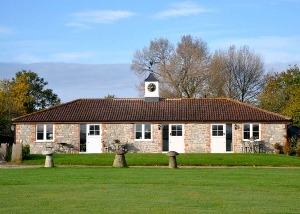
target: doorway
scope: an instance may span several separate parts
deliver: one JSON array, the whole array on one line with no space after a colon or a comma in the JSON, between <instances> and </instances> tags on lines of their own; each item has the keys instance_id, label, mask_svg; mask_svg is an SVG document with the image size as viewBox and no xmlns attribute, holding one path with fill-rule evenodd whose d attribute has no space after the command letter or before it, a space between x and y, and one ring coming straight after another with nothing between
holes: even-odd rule
<instances>
[{"instance_id":1,"label":"doorway","mask_svg":"<svg viewBox=\"0 0 300 214\"><path fill-rule=\"evenodd\" d=\"M184 125L182 124L162 124L162 151L165 152L171 151L175 151L179 153L183 153L185 152L184 145Z\"/></svg>"},{"instance_id":2,"label":"doorway","mask_svg":"<svg viewBox=\"0 0 300 214\"><path fill-rule=\"evenodd\" d=\"M222 153L231 152L233 151L232 138L232 124L212 124L211 127L211 153Z\"/></svg>"},{"instance_id":3,"label":"doorway","mask_svg":"<svg viewBox=\"0 0 300 214\"><path fill-rule=\"evenodd\" d=\"M101 129L101 124L81 124L80 127L80 152L87 153L102 153L102 145L101 138L102 140Z\"/></svg>"}]
</instances>

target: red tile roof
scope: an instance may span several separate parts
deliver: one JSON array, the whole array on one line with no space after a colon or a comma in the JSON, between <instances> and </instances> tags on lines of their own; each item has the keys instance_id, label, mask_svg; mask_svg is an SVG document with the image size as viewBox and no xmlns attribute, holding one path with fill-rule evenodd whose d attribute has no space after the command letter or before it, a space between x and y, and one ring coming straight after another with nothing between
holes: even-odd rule
<instances>
[{"instance_id":1,"label":"red tile roof","mask_svg":"<svg viewBox=\"0 0 300 214\"><path fill-rule=\"evenodd\" d=\"M162 99L158 102L145 102L144 99L131 99L116 98L112 99L80 99L47 109L17 118L13 119L14 123L58 122L66 123L79 122L86 123L91 122L116 123L139 122L278 122L285 123L290 121L290 118L255 107L241 102L226 98L204 99L206 98L184 99Z\"/></svg>"}]
</instances>

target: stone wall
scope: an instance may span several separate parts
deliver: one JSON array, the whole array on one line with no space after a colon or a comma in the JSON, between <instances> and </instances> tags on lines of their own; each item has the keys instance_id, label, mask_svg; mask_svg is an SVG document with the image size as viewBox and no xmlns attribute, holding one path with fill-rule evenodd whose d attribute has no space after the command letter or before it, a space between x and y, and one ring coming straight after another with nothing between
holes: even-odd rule
<instances>
[{"instance_id":1,"label":"stone wall","mask_svg":"<svg viewBox=\"0 0 300 214\"><path fill-rule=\"evenodd\" d=\"M156 153L161 152L161 131L158 130L159 124L152 124L152 139L151 141L147 140L143 141L135 141L134 138L134 124L102 124L102 132L103 148L107 147L112 145L116 139L120 140L120 143L127 143L128 145L128 152L131 153Z\"/></svg>"},{"instance_id":2,"label":"stone wall","mask_svg":"<svg viewBox=\"0 0 300 214\"><path fill-rule=\"evenodd\" d=\"M114 140L118 139L122 143L126 143L126 142L130 143L133 138L133 134L134 124L102 124L102 140L103 140L105 144L114 142Z\"/></svg>"},{"instance_id":3,"label":"stone wall","mask_svg":"<svg viewBox=\"0 0 300 214\"><path fill-rule=\"evenodd\" d=\"M286 135L287 131L286 126L285 124L262 124L261 129L262 135L262 139L265 144L265 148L266 152L273 152L274 150L274 144L278 142L279 143L283 146L286 140Z\"/></svg>"},{"instance_id":4,"label":"stone wall","mask_svg":"<svg viewBox=\"0 0 300 214\"><path fill-rule=\"evenodd\" d=\"M286 124L267 124L263 123L261 124L260 125L260 132L261 138L263 145L263 152L272 153L274 152L274 145L277 141L278 142L283 146L286 140L285 133L286 135ZM242 152L242 135L243 137L242 130L242 124L236 124L240 127L238 129L233 131L234 151L235 153L239 153Z\"/></svg>"},{"instance_id":5,"label":"stone wall","mask_svg":"<svg viewBox=\"0 0 300 214\"><path fill-rule=\"evenodd\" d=\"M233 152L235 153L239 153L243 152L242 149L242 135L243 137L242 131L242 127L243 127L242 123L236 123L235 124L234 123L232 128L233 138Z\"/></svg>"},{"instance_id":6,"label":"stone wall","mask_svg":"<svg viewBox=\"0 0 300 214\"><path fill-rule=\"evenodd\" d=\"M33 154L39 154L43 151L49 149L55 150L59 152L70 153L77 153L79 145L79 124L54 124L54 140L50 141L36 142L36 124L25 124L16 126L16 144L30 145L30 152ZM122 143L126 143L129 145L128 152L141 153L162 153L162 135L161 124L152 124L152 140L136 141L134 139L134 123L131 124L102 124L102 144L103 152L106 152L105 147L108 145L113 143L117 138ZM210 153L210 124L190 124L184 124L184 135L185 153ZM261 139L265 144L265 152L274 152L273 146L277 141L283 145L285 141L286 125L284 124L261 124ZM240 153L242 146L242 124L236 124L240 127L234 130L235 124L233 124L233 152Z\"/></svg>"},{"instance_id":7,"label":"stone wall","mask_svg":"<svg viewBox=\"0 0 300 214\"><path fill-rule=\"evenodd\" d=\"M209 142L208 142L210 138L210 124L186 124L185 127L185 149L186 153L203 153L210 152Z\"/></svg>"},{"instance_id":8,"label":"stone wall","mask_svg":"<svg viewBox=\"0 0 300 214\"><path fill-rule=\"evenodd\" d=\"M21 144L25 145L29 144L29 145L35 141L35 132L36 126L33 124L24 124L22 125L16 125L16 144Z\"/></svg>"},{"instance_id":9,"label":"stone wall","mask_svg":"<svg viewBox=\"0 0 300 214\"><path fill-rule=\"evenodd\" d=\"M30 145L30 154L40 154L46 150L54 150L58 152L67 153L74 153L78 151L79 139L79 124L54 124L54 141L36 141L36 124L23 124L16 126L16 144ZM63 143L65 144L58 144Z\"/></svg>"},{"instance_id":10,"label":"stone wall","mask_svg":"<svg viewBox=\"0 0 300 214\"><path fill-rule=\"evenodd\" d=\"M54 132L55 130L54 139L54 143L53 145L58 152L69 153L76 153L78 152L79 144L79 124L55 124Z\"/></svg>"}]
</instances>

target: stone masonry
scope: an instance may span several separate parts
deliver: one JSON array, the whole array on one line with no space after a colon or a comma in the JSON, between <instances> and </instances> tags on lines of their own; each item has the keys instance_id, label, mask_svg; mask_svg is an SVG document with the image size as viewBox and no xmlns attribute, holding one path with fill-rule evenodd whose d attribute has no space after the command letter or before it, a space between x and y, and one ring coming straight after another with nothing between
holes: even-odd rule
<instances>
[{"instance_id":1,"label":"stone masonry","mask_svg":"<svg viewBox=\"0 0 300 214\"><path fill-rule=\"evenodd\" d=\"M79 124L54 124L54 140L50 141L36 142L36 124L25 124L16 126L16 144L30 145L30 152L33 154L40 154L48 148L55 150L65 149L61 152L68 153L78 153L79 141ZM134 123L129 124L102 124L102 142L103 154L105 151L105 146L113 142L117 139L122 143L128 143L128 152L139 153L162 153L162 135L161 124L152 124L152 140L134 141ZM210 123L204 124L190 123L184 125L184 135L185 153L210 153ZM261 124L261 139L265 144L266 152L271 152L274 150L273 145L277 142L282 144L285 142L286 124ZM235 124L233 124L233 152L237 153L241 152L242 142L242 123L236 123L240 127L235 130ZM64 148L61 148L59 143L64 143Z\"/></svg>"},{"instance_id":2,"label":"stone masonry","mask_svg":"<svg viewBox=\"0 0 300 214\"><path fill-rule=\"evenodd\" d=\"M43 151L48 150L55 150L66 153L72 152L73 153L78 153L79 137L79 124L54 124L54 140L50 141L44 141L42 142L36 141L36 124L25 124L23 125L16 125L16 144L30 145L30 153L35 154L42 154ZM59 143L65 143L63 148Z\"/></svg>"},{"instance_id":3,"label":"stone masonry","mask_svg":"<svg viewBox=\"0 0 300 214\"><path fill-rule=\"evenodd\" d=\"M210 124L186 124L185 127L185 133L186 149L186 153L206 153L207 149L207 141L210 137L209 134L209 130Z\"/></svg>"}]
</instances>

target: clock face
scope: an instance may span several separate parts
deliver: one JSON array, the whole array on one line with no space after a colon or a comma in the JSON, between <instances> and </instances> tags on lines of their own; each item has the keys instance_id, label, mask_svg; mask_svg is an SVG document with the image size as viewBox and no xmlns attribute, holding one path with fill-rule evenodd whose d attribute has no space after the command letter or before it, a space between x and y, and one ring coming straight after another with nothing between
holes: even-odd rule
<instances>
[{"instance_id":1,"label":"clock face","mask_svg":"<svg viewBox=\"0 0 300 214\"><path fill-rule=\"evenodd\" d=\"M150 83L147 88L149 92L154 92L156 89L156 85L154 83Z\"/></svg>"}]
</instances>

